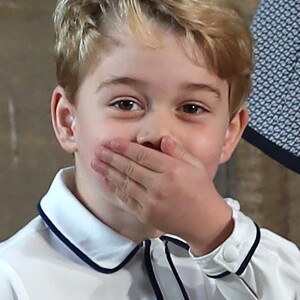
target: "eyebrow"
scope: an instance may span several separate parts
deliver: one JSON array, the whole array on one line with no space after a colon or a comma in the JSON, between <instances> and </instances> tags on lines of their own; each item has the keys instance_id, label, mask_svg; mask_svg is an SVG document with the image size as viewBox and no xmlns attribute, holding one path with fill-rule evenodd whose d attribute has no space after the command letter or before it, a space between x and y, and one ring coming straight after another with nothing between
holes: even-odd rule
<instances>
[{"instance_id":1,"label":"eyebrow","mask_svg":"<svg viewBox=\"0 0 300 300\"><path fill-rule=\"evenodd\" d=\"M105 88L114 85L126 85L136 87L147 85L147 82L143 81L142 80L124 76L125 77L114 77L114 76L102 82L101 82L97 88L97 93L100 89ZM207 91L215 94L215 96L219 99L221 99L221 94L220 90L216 87L212 85L204 83L184 83L179 87L184 90L195 92L200 91Z\"/></svg>"},{"instance_id":2,"label":"eyebrow","mask_svg":"<svg viewBox=\"0 0 300 300\"><path fill-rule=\"evenodd\" d=\"M146 85L146 82L145 82L141 80L129 77L112 77L108 79L102 82L101 82L97 88L97 93L100 89L105 88L114 85L127 85L135 87L137 86Z\"/></svg>"},{"instance_id":3,"label":"eyebrow","mask_svg":"<svg viewBox=\"0 0 300 300\"><path fill-rule=\"evenodd\" d=\"M215 94L218 99L221 99L221 94L220 90L216 87L212 85L204 83L184 83L182 86L182 87L184 90L193 91L197 92L202 90L210 92Z\"/></svg>"}]
</instances>

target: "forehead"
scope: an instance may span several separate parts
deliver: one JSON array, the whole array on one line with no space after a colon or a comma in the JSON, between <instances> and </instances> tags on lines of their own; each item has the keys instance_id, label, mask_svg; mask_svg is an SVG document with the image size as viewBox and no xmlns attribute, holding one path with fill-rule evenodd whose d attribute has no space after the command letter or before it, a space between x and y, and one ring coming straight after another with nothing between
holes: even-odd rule
<instances>
[{"instance_id":1,"label":"forehead","mask_svg":"<svg viewBox=\"0 0 300 300\"><path fill-rule=\"evenodd\" d=\"M197 62L190 57L189 52L189 48L184 47L185 43L180 35L160 27L153 27L152 34L155 38L155 44L148 45L145 40L137 37L125 27L121 30L112 32L111 36L113 41L109 50L102 54L100 59L94 64L93 70L88 77L92 80L91 75L95 74L94 78L100 85L100 81L106 81L112 78L131 78L145 83L162 91L169 89L179 88L179 86L190 84L204 84L213 86L220 91L220 96L223 98L228 96L228 87L227 82L219 78L208 69L200 48L197 54Z\"/></svg>"}]
</instances>

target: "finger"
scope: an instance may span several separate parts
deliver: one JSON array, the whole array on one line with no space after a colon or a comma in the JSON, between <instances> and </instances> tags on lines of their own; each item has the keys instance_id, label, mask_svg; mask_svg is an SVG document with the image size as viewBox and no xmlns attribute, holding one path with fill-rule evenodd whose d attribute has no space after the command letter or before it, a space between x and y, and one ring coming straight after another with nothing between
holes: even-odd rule
<instances>
[{"instance_id":1,"label":"finger","mask_svg":"<svg viewBox=\"0 0 300 300\"><path fill-rule=\"evenodd\" d=\"M147 169L126 157L114 152L107 148L101 146L96 149L95 154L96 158L100 159L103 162L111 166L120 172L120 173L129 177L133 180L143 185L147 185L148 182L152 182L154 173L152 170Z\"/></svg>"},{"instance_id":2,"label":"finger","mask_svg":"<svg viewBox=\"0 0 300 300\"><path fill-rule=\"evenodd\" d=\"M109 172L107 177L109 181L113 184L115 188L114 193L117 198L133 213L137 215L141 214L143 210L143 203L146 198L145 189L135 182L131 180L128 176L120 176L113 172Z\"/></svg>"},{"instance_id":3,"label":"finger","mask_svg":"<svg viewBox=\"0 0 300 300\"><path fill-rule=\"evenodd\" d=\"M115 192L116 197L120 200L123 205L131 212L136 215L140 215L141 214L143 210L143 206L141 205L139 201L132 197L130 197L128 193L125 193L119 189L116 189Z\"/></svg>"},{"instance_id":4,"label":"finger","mask_svg":"<svg viewBox=\"0 0 300 300\"><path fill-rule=\"evenodd\" d=\"M162 138L161 144L161 148L162 152L171 156L172 157L188 163L193 166L197 168L203 168L203 166L201 162L187 151L174 140L170 137L166 136Z\"/></svg>"},{"instance_id":5,"label":"finger","mask_svg":"<svg viewBox=\"0 0 300 300\"><path fill-rule=\"evenodd\" d=\"M146 189L141 185L129 177L125 175L120 173L120 172L109 165L100 161L96 159L92 161L92 168L103 176L107 182L108 187L115 193L123 193L124 198L126 201L126 197L134 198L136 201L141 202L139 199L144 199L146 196Z\"/></svg>"},{"instance_id":6,"label":"finger","mask_svg":"<svg viewBox=\"0 0 300 300\"><path fill-rule=\"evenodd\" d=\"M130 142L126 140L121 139L117 139L110 142L108 146L111 149L115 152L120 154L126 157L140 165L153 171L160 173L162 173L165 168L166 164L170 158L169 156L159 151L144 146L136 143Z\"/></svg>"}]
</instances>

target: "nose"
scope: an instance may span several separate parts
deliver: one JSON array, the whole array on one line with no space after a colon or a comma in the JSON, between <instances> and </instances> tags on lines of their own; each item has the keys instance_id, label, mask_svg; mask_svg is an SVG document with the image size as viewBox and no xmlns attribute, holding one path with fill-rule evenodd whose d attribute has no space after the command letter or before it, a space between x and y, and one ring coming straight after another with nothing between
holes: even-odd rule
<instances>
[{"instance_id":1,"label":"nose","mask_svg":"<svg viewBox=\"0 0 300 300\"><path fill-rule=\"evenodd\" d=\"M161 141L162 137L159 139L152 139L148 136L149 137L138 137L137 139L137 143L149 148L151 148L160 151L161 149Z\"/></svg>"},{"instance_id":2,"label":"nose","mask_svg":"<svg viewBox=\"0 0 300 300\"><path fill-rule=\"evenodd\" d=\"M170 121L165 118L161 118L157 117L155 118L148 118L148 120L143 120L145 121L141 123L141 126L137 134L136 138L136 142L146 147L154 149L160 151L161 149L161 141L164 136L169 136L175 139L174 136L173 131L175 126Z\"/></svg>"}]
</instances>

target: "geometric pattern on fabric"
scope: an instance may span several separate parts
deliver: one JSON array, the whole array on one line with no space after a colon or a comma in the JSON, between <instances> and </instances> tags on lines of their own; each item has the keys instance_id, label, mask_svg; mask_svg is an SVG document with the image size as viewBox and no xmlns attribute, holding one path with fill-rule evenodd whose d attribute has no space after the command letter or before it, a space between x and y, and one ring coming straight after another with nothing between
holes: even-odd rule
<instances>
[{"instance_id":1,"label":"geometric pattern on fabric","mask_svg":"<svg viewBox=\"0 0 300 300\"><path fill-rule=\"evenodd\" d=\"M250 113L250 119L248 128L243 136L246 140L259 148L264 152L288 167L300 173L300 0L262 0L258 7L251 26L255 41L255 65L252 77L253 81L253 87L248 99L248 106Z\"/></svg>"}]
</instances>

